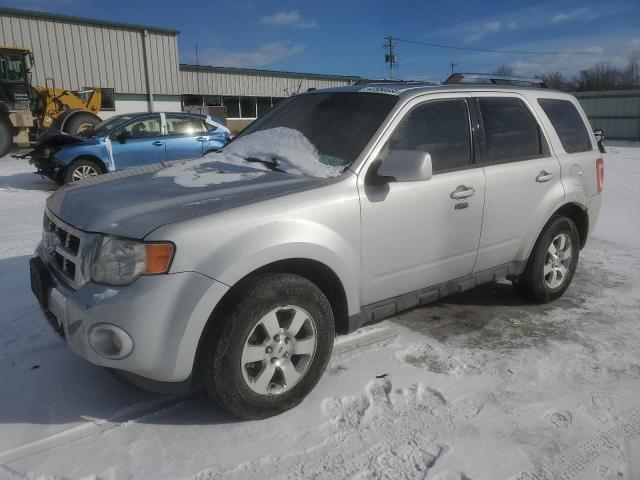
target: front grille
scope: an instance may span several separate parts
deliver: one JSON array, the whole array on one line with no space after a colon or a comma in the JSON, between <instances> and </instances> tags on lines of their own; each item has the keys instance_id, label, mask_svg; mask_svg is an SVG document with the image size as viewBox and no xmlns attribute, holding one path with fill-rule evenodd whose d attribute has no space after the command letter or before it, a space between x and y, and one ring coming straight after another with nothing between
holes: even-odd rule
<instances>
[{"instance_id":1,"label":"front grille","mask_svg":"<svg viewBox=\"0 0 640 480\"><path fill-rule=\"evenodd\" d=\"M83 238L83 233L58 219L47 210L44 217L43 234L43 249L45 260L61 278L61 279L74 288L80 287L82 281L80 269L81 256L80 256Z\"/></svg>"}]
</instances>

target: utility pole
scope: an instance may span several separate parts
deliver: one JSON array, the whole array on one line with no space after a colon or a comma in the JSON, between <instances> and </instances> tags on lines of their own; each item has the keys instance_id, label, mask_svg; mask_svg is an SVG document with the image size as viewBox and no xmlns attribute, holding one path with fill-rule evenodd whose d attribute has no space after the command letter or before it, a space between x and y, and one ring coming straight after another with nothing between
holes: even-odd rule
<instances>
[{"instance_id":1,"label":"utility pole","mask_svg":"<svg viewBox=\"0 0 640 480\"><path fill-rule=\"evenodd\" d=\"M395 41L393 37L389 36L390 37L385 37L386 42L384 45L385 48L388 49L385 55L385 63L389 63L389 75L390 79L393 79L393 68L397 63L397 56L395 52L395 48L396 46Z\"/></svg>"},{"instance_id":2,"label":"utility pole","mask_svg":"<svg viewBox=\"0 0 640 480\"><path fill-rule=\"evenodd\" d=\"M196 60L196 69L197 91L199 96L200 94L201 98L201 108L205 105L204 99L204 95L201 95L200 84L200 72L199 63L198 48L198 44L195 44ZM199 113L202 114L204 109L200 108L200 109Z\"/></svg>"},{"instance_id":3,"label":"utility pole","mask_svg":"<svg viewBox=\"0 0 640 480\"><path fill-rule=\"evenodd\" d=\"M454 70L454 69L457 65L458 67L458 63L451 62L449 65L450 65L451 69L451 73L453 76Z\"/></svg>"}]
</instances>

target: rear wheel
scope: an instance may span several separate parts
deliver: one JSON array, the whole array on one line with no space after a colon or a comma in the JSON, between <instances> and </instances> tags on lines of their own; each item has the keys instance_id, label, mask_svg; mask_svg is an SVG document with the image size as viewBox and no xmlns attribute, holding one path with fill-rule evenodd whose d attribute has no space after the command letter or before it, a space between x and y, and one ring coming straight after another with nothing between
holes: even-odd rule
<instances>
[{"instance_id":1,"label":"rear wheel","mask_svg":"<svg viewBox=\"0 0 640 480\"><path fill-rule=\"evenodd\" d=\"M253 278L231 299L230 308L214 321L215 325L207 332L205 357L201 379L209 395L228 411L243 419L257 419L276 415L292 408L301 402L321 378L331 354L334 336L334 322L330 304L322 292L310 281L297 275L287 274L273 274Z\"/></svg>"},{"instance_id":2,"label":"rear wheel","mask_svg":"<svg viewBox=\"0 0 640 480\"><path fill-rule=\"evenodd\" d=\"M104 173L104 169L95 161L84 158L80 158L71 163L65 170L63 175L64 183L69 183L78 181Z\"/></svg>"},{"instance_id":3,"label":"rear wheel","mask_svg":"<svg viewBox=\"0 0 640 480\"><path fill-rule=\"evenodd\" d=\"M528 299L536 302L545 303L559 298L570 285L578 263L580 243L577 229L573 221L566 217L557 215L552 218L542 231L533 249L524 272L514 281L514 286L518 292Z\"/></svg>"},{"instance_id":4,"label":"rear wheel","mask_svg":"<svg viewBox=\"0 0 640 480\"><path fill-rule=\"evenodd\" d=\"M8 122L2 118L0 118L0 157L2 157L8 153L12 145L13 141L13 134L12 129Z\"/></svg>"},{"instance_id":5,"label":"rear wheel","mask_svg":"<svg viewBox=\"0 0 640 480\"><path fill-rule=\"evenodd\" d=\"M72 115L65 123L63 129L64 132L73 135L78 135L83 132L93 127L93 126L101 121L101 119L95 115L88 112L79 112Z\"/></svg>"}]
</instances>

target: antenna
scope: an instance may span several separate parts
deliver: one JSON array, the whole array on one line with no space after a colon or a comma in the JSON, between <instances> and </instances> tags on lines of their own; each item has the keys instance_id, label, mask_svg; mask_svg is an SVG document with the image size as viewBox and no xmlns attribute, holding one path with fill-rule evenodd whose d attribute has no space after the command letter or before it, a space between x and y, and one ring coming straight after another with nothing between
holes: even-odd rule
<instances>
[{"instance_id":1,"label":"antenna","mask_svg":"<svg viewBox=\"0 0 640 480\"><path fill-rule=\"evenodd\" d=\"M458 63L451 62L449 65L451 68L451 74L452 76L454 72L454 68L459 65L458 64Z\"/></svg>"},{"instance_id":2,"label":"antenna","mask_svg":"<svg viewBox=\"0 0 640 480\"><path fill-rule=\"evenodd\" d=\"M396 46L394 37L388 36L390 37L385 37L386 43L384 44L384 48L388 49L388 53L385 54L385 63L389 63L389 75L390 79L393 79L393 69L394 65L397 65L397 56L395 52L395 48Z\"/></svg>"},{"instance_id":3,"label":"antenna","mask_svg":"<svg viewBox=\"0 0 640 480\"><path fill-rule=\"evenodd\" d=\"M198 48L198 44L195 44L196 60L196 68L197 88L197 92L198 94L201 98L201 106L204 107L205 105L204 97L201 93L200 86L200 78L199 61ZM200 112L201 115L203 112L201 107Z\"/></svg>"}]
</instances>

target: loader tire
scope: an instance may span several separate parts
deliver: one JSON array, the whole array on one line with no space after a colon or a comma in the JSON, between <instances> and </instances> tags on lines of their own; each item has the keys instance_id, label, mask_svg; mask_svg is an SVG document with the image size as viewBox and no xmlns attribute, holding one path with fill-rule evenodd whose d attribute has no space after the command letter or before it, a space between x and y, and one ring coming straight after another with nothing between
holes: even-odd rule
<instances>
[{"instance_id":1,"label":"loader tire","mask_svg":"<svg viewBox=\"0 0 640 480\"><path fill-rule=\"evenodd\" d=\"M12 129L5 119L0 118L0 157L5 156L9 151L11 147L13 142L13 138Z\"/></svg>"},{"instance_id":2,"label":"loader tire","mask_svg":"<svg viewBox=\"0 0 640 480\"><path fill-rule=\"evenodd\" d=\"M89 129L101 121L100 118L93 114L88 112L79 112L72 115L65 123L62 131L71 135L77 135L81 134L85 130Z\"/></svg>"}]
</instances>

